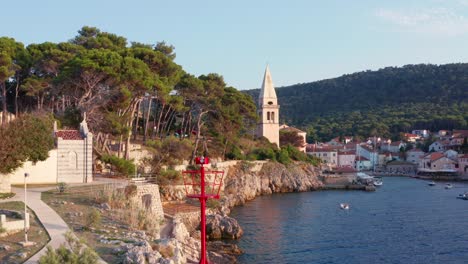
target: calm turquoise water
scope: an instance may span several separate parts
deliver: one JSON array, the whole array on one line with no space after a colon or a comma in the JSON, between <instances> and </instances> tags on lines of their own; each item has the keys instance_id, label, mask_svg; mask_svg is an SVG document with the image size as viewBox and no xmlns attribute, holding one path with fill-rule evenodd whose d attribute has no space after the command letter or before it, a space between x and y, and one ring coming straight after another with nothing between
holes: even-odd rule
<instances>
[{"instance_id":1,"label":"calm turquoise water","mask_svg":"<svg viewBox=\"0 0 468 264\"><path fill-rule=\"evenodd\" d=\"M384 185L375 192L369 193L358 191L326 191L302 193L280 194L259 197L243 206L234 209L231 216L237 219L244 230L244 235L238 243L246 253L238 258L240 263L400 263L468 263L468 201L456 199L458 194L468 190L468 183L452 183L455 187L448 190L444 189L444 182L431 187L425 181L408 178L384 178ZM339 208L341 202L348 202L351 208L347 211Z\"/></svg>"}]
</instances>

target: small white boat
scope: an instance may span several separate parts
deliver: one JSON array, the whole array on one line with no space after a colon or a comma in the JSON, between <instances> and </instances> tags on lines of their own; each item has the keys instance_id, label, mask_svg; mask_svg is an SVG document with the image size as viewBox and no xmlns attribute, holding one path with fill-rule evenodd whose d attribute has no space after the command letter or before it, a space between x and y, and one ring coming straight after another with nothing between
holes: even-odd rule
<instances>
[{"instance_id":1,"label":"small white boat","mask_svg":"<svg viewBox=\"0 0 468 264\"><path fill-rule=\"evenodd\" d=\"M433 181L432 181L427 184L430 186L434 186L437 184Z\"/></svg>"},{"instance_id":2,"label":"small white boat","mask_svg":"<svg viewBox=\"0 0 468 264\"><path fill-rule=\"evenodd\" d=\"M346 210L348 210L350 208L349 204L345 203L340 203L340 208Z\"/></svg>"},{"instance_id":3,"label":"small white boat","mask_svg":"<svg viewBox=\"0 0 468 264\"><path fill-rule=\"evenodd\" d=\"M377 180L374 180L373 185L376 186L382 186L383 185L383 181L379 179L375 179Z\"/></svg>"},{"instance_id":4,"label":"small white boat","mask_svg":"<svg viewBox=\"0 0 468 264\"><path fill-rule=\"evenodd\" d=\"M458 194L460 195L457 197L459 199L468 200L468 192L466 192L462 194Z\"/></svg>"},{"instance_id":5,"label":"small white boat","mask_svg":"<svg viewBox=\"0 0 468 264\"><path fill-rule=\"evenodd\" d=\"M453 187L449 182L447 185L446 183L445 189L449 189L453 188Z\"/></svg>"}]
</instances>

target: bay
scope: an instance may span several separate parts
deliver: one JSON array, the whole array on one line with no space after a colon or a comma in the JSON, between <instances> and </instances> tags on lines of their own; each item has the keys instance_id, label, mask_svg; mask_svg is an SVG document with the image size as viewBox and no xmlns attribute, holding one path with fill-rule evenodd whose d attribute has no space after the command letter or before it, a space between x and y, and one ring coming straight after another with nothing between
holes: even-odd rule
<instances>
[{"instance_id":1,"label":"bay","mask_svg":"<svg viewBox=\"0 0 468 264\"><path fill-rule=\"evenodd\" d=\"M242 206L234 209L231 216L237 219L244 230L244 235L237 243L246 252L238 258L239 263L401 263L468 263L468 201L457 199L458 194L468 191L468 183L452 183L453 189L444 189L445 183L438 182L436 186L431 187L424 181L410 178L386 177L383 185L375 192L345 191L321 191L301 193L276 194L258 197ZM338 205L343 202L350 203L350 210L342 210Z\"/></svg>"}]
</instances>

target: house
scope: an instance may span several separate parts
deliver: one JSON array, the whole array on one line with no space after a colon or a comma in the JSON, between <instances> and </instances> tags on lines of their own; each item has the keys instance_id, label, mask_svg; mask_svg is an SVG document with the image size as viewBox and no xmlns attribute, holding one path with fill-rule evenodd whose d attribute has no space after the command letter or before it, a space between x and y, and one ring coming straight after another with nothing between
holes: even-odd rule
<instances>
[{"instance_id":1,"label":"house","mask_svg":"<svg viewBox=\"0 0 468 264\"><path fill-rule=\"evenodd\" d=\"M393 153L397 153L401 151L399 150L406 147L406 145L404 142L398 141L394 141L396 142L386 143L382 144L381 146L381 150L383 151L387 151Z\"/></svg>"},{"instance_id":2,"label":"house","mask_svg":"<svg viewBox=\"0 0 468 264\"><path fill-rule=\"evenodd\" d=\"M364 144L357 144L356 147L356 154L366 158L367 159L371 162L371 166L375 166L378 165L378 152L372 148L372 146Z\"/></svg>"},{"instance_id":3,"label":"house","mask_svg":"<svg viewBox=\"0 0 468 264\"><path fill-rule=\"evenodd\" d=\"M294 127L291 127L285 124L284 124L279 127L280 131L293 132L302 137L303 141L302 146L298 147L299 151L306 153L306 144L307 146L306 137L307 133Z\"/></svg>"},{"instance_id":4,"label":"house","mask_svg":"<svg viewBox=\"0 0 468 264\"><path fill-rule=\"evenodd\" d=\"M415 134L421 137L425 138L429 137L430 133L429 135L429 131L424 129L425 130L412 130L412 133L410 134Z\"/></svg>"},{"instance_id":5,"label":"house","mask_svg":"<svg viewBox=\"0 0 468 264\"><path fill-rule=\"evenodd\" d=\"M411 162L403 161L399 161L395 160L387 163L385 167L386 167L386 171L391 173L395 173L412 174L416 172L417 166L417 165Z\"/></svg>"},{"instance_id":6,"label":"house","mask_svg":"<svg viewBox=\"0 0 468 264\"><path fill-rule=\"evenodd\" d=\"M458 171L463 175L464 175L468 176L468 154L463 154L458 157L458 162L459 166L458 167Z\"/></svg>"},{"instance_id":7,"label":"house","mask_svg":"<svg viewBox=\"0 0 468 264\"><path fill-rule=\"evenodd\" d=\"M422 137L420 136L415 134L409 133L404 133L404 136L403 136L406 141L414 143Z\"/></svg>"},{"instance_id":8,"label":"house","mask_svg":"<svg viewBox=\"0 0 468 264\"><path fill-rule=\"evenodd\" d=\"M446 141L439 140L434 142L429 146L429 151L432 152L440 152L445 150L445 146L449 143Z\"/></svg>"},{"instance_id":9,"label":"house","mask_svg":"<svg viewBox=\"0 0 468 264\"><path fill-rule=\"evenodd\" d=\"M313 156L320 158L323 162L324 163L332 167L334 167L338 165L338 150L330 146L325 146L327 147L321 146L318 147L314 145L316 144L309 144L307 148L307 154Z\"/></svg>"},{"instance_id":10,"label":"house","mask_svg":"<svg viewBox=\"0 0 468 264\"><path fill-rule=\"evenodd\" d=\"M354 167L355 165L356 154L354 150L341 150L343 151L338 151L338 159L337 163L339 167Z\"/></svg>"},{"instance_id":11,"label":"house","mask_svg":"<svg viewBox=\"0 0 468 264\"><path fill-rule=\"evenodd\" d=\"M415 164L419 164L419 163L421 159L426 153L423 151L417 148L416 149L412 149L408 151L407 152L406 161Z\"/></svg>"},{"instance_id":12,"label":"house","mask_svg":"<svg viewBox=\"0 0 468 264\"><path fill-rule=\"evenodd\" d=\"M33 164L29 162L24 163L22 167L10 174L10 180L11 184L24 184L24 174L27 173L31 176L27 179L29 183L46 184L62 182L69 183L83 183L92 182L93 178L92 172L93 162L92 156L93 146L93 134L89 132L85 117L81 123L79 130L58 130L56 122L54 124L54 131L53 135L55 140L55 148L49 151L49 158L43 161Z\"/></svg>"},{"instance_id":13,"label":"house","mask_svg":"<svg viewBox=\"0 0 468 264\"><path fill-rule=\"evenodd\" d=\"M458 156L458 152L457 152L453 150L450 149L444 152L444 156L445 156L454 160L456 160Z\"/></svg>"},{"instance_id":14,"label":"house","mask_svg":"<svg viewBox=\"0 0 468 264\"><path fill-rule=\"evenodd\" d=\"M373 168L372 164L370 160L362 156L360 156L356 155L355 162L355 169L359 171L364 170L370 170Z\"/></svg>"},{"instance_id":15,"label":"house","mask_svg":"<svg viewBox=\"0 0 468 264\"><path fill-rule=\"evenodd\" d=\"M450 135L450 131L446 130L439 130L437 135L438 135L439 138L444 137Z\"/></svg>"},{"instance_id":16,"label":"house","mask_svg":"<svg viewBox=\"0 0 468 264\"><path fill-rule=\"evenodd\" d=\"M420 162L419 164L419 168L422 169L438 170L451 169L458 169L458 162L455 160L445 156L443 153L439 152L433 152L435 153L430 153L423 157Z\"/></svg>"},{"instance_id":17,"label":"house","mask_svg":"<svg viewBox=\"0 0 468 264\"><path fill-rule=\"evenodd\" d=\"M346 136L342 137L338 137L334 138L327 143L333 146L340 146L345 145L353 141L353 137L349 136Z\"/></svg>"}]
</instances>

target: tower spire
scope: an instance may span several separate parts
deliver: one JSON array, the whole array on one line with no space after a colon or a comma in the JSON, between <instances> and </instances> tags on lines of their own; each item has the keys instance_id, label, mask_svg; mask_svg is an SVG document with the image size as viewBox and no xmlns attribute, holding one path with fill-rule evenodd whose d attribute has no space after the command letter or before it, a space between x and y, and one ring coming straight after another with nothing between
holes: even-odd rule
<instances>
[{"instance_id":1,"label":"tower spire","mask_svg":"<svg viewBox=\"0 0 468 264\"><path fill-rule=\"evenodd\" d=\"M260 106L263 105L269 104L270 105L277 105L277 98L275 90L270 71L268 63L265 70L265 71L261 89L259 97L259 102L258 102Z\"/></svg>"}]
</instances>

